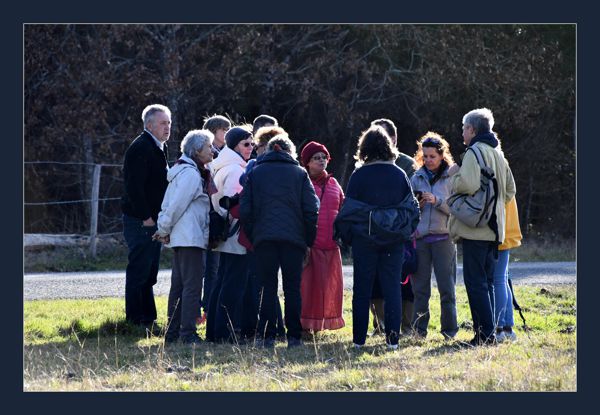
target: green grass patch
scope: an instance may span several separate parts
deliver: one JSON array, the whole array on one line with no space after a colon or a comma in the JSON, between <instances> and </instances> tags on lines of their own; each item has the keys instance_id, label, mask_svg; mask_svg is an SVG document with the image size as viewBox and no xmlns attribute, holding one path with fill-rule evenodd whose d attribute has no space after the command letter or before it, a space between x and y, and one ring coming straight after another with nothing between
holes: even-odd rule
<instances>
[{"instance_id":1,"label":"green grass patch","mask_svg":"<svg viewBox=\"0 0 600 415\"><path fill-rule=\"evenodd\" d=\"M464 287L460 285L457 289L458 318L462 328L454 341L444 341L439 331L439 297L435 289L432 293L429 335L425 340L408 336L401 338L399 351L391 352L385 348L383 336L369 337L365 349L352 349L351 291L344 292L344 317L347 325L343 329L319 333L302 347L290 351L280 342L272 352L248 346L202 344L197 346L164 345L163 338L127 325L124 320L124 299L26 301L24 305L24 390L79 391L127 390L144 391L576 391L576 335L575 286L515 286L516 293L531 330L523 331L519 317L515 314L517 342L488 347L473 348L465 344L472 336L469 310ZM166 321L166 297L157 297L158 328L164 328ZM204 338L204 325L199 332Z\"/></svg>"}]
</instances>

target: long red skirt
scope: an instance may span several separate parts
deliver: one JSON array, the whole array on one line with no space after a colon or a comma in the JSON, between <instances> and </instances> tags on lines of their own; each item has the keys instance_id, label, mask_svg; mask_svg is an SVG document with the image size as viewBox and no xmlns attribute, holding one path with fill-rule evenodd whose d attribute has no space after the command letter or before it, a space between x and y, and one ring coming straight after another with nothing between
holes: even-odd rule
<instances>
[{"instance_id":1,"label":"long red skirt","mask_svg":"<svg viewBox=\"0 0 600 415\"><path fill-rule=\"evenodd\" d=\"M302 300L301 323L303 329L317 331L326 329L333 330L344 327L345 323L342 316L343 296L343 276L340 249L322 250L312 247L308 264L303 271L301 283L301 296Z\"/></svg>"}]
</instances>

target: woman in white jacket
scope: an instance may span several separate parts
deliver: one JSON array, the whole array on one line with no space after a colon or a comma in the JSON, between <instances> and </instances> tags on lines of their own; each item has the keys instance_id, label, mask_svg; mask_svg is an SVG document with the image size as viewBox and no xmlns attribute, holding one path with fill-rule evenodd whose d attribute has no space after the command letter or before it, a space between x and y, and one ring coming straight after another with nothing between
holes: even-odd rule
<instances>
[{"instance_id":1,"label":"woman in white jacket","mask_svg":"<svg viewBox=\"0 0 600 415\"><path fill-rule=\"evenodd\" d=\"M240 209L237 205L229 211L222 208L218 202L225 196L231 197L242 192L242 188L239 179L244 172L254 145L251 129L245 126L237 126L229 129L225 136L226 145L211 165L217 192L211 196L212 205L222 216L229 215L229 229L228 238L214 249L221 253L217 279L212 289L207 316L206 337L208 341L221 342L238 342L239 338L235 331L239 326L240 310L237 309L241 304L248 277L248 270L246 254L246 248L238 242L240 226L238 216L232 211Z\"/></svg>"},{"instance_id":2,"label":"woman in white jacket","mask_svg":"<svg viewBox=\"0 0 600 415\"><path fill-rule=\"evenodd\" d=\"M197 343L202 342L196 331L196 319L199 315L198 305L201 295L205 252L208 244L209 226L209 204L208 187L210 183L210 173L204 166L213 159L211 148L213 134L207 130L192 130L187 133L181 144L182 156L169 171L167 175L168 185L157 220L157 231L153 237L174 250L170 291L168 301L168 327L165 337L165 342L170 343L180 339L185 343Z\"/></svg>"}]
</instances>

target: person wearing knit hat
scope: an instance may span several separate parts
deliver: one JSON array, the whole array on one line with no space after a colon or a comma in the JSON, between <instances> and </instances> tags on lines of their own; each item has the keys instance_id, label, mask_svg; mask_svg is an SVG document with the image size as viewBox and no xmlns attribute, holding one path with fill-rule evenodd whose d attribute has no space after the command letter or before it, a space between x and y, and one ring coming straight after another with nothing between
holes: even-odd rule
<instances>
[{"instance_id":1,"label":"person wearing knit hat","mask_svg":"<svg viewBox=\"0 0 600 415\"><path fill-rule=\"evenodd\" d=\"M239 243L239 219L234 216L233 209L225 209L220 203L221 199L225 196L231 199L242 192L243 187L239 182L239 178L244 172L254 144L249 127L243 126L237 126L230 129L225 136L226 146L220 151L219 155L211 164L217 192L211 195L212 206L222 217L228 217L230 221L228 237L214 249L220 253L219 271L210 295L207 316L206 337L208 341L222 342L236 342L239 338L235 332L240 326L239 317L244 311L240 309L245 287L247 283L247 248Z\"/></svg>"},{"instance_id":2,"label":"person wearing knit hat","mask_svg":"<svg viewBox=\"0 0 600 415\"><path fill-rule=\"evenodd\" d=\"M248 128L244 126L236 126L229 129L225 135L225 139L227 146L231 149L235 149L239 142L245 140L251 136L252 136L252 132Z\"/></svg>"},{"instance_id":3,"label":"person wearing knit hat","mask_svg":"<svg viewBox=\"0 0 600 415\"><path fill-rule=\"evenodd\" d=\"M312 156L317 153L320 152L324 153L326 157L326 161L329 162L330 160L330 155L326 147L322 144L318 143L314 141L309 141L303 148L301 152L301 162L304 167L308 166L309 163Z\"/></svg>"},{"instance_id":4,"label":"person wearing knit hat","mask_svg":"<svg viewBox=\"0 0 600 415\"><path fill-rule=\"evenodd\" d=\"M302 328L306 332L316 332L322 330L335 330L344 327L345 323L342 316L343 300L343 277L341 255L339 247L333 238L333 224L344 198L344 193L336 179L326 171L327 166L330 156L326 147L318 142L312 141L305 145L301 153L301 161L308 173L316 194L320 201L316 239L306 258L301 280L301 296L302 300L301 321Z\"/></svg>"}]
</instances>

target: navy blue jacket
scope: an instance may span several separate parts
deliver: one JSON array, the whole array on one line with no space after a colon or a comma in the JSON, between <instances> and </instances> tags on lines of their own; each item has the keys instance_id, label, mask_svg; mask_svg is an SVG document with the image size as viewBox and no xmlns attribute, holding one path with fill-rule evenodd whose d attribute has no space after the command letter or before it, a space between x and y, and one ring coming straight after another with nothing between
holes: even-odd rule
<instances>
[{"instance_id":1,"label":"navy blue jacket","mask_svg":"<svg viewBox=\"0 0 600 415\"><path fill-rule=\"evenodd\" d=\"M242 225L246 233L255 247L264 241L282 241L289 242L304 249L308 246L312 246L316 236L319 202L307 172L288 153L275 151L271 151L263 156L261 160L247 175L247 179L240 200L240 213Z\"/></svg>"},{"instance_id":2,"label":"navy blue jacket","mask_svg":"<svg viewBox=\"0 0 600 415\"><path fill-rule=\"evenodd\" d=\"M369 240L375 245L382 246L390 244L401 243L408 241L418 226L420 215L418 204L412 193L408 193L400 203L390 206L381 206L371 205L352 198L346 197L343 205L334 222L334 239L340 243L347 245L352 245L352 239L356 236Z\"/></svg>"},{"instance_id":3,"label":"navy blue jacket","mask_svg":"<svg viewBox=\"0 0 600 415\"><path fill-rule=\"evenodd\" d=\"M125 154L123 173L124 179L124 194L121 201L122 212L129 216L144 220L151 216L156 223L163 199L168 184L167 177L168 162L167 164L168 150L165 142L163 152L148 132L144 131L131 144Z\"/></svg>"}]
</instances>

